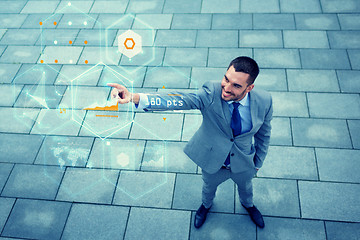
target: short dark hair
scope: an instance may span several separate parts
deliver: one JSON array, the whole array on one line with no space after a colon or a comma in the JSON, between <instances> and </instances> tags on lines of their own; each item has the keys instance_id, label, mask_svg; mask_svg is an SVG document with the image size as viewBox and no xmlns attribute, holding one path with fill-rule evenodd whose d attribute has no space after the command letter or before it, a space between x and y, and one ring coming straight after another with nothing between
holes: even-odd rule
<instances>
[{"instance_id":1,"label":"short dark hair","mask_svg":"<svg viewBox=\"0 0 360 240\"><path fill-rule=\"evenodd\" d=\"M248 85L249 85L253 84L255 80L259 73L259 69L258 65L255 60L249 57L244 56L240 56L232 60L229 65L228 69L232 66L234 67L236 72L242 72L246 73L250 75L249 79L247 81Z\"/></svg>"}]
</instances>

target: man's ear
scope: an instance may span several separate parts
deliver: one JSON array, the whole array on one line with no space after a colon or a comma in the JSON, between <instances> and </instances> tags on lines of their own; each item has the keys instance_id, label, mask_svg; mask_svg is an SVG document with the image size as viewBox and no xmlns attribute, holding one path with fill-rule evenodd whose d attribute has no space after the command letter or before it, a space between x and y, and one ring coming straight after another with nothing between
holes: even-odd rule
<instances>
[{"instance_id":1,"label":"man's ear","mask_svg":"<svg viewBox=\"0 0 360 240\"><path fill-rule=\"evenodd\" d=\"M254 88L254 84L252 84L247 87L247 92L249 92Z\"/></svg>"}]
</instances>

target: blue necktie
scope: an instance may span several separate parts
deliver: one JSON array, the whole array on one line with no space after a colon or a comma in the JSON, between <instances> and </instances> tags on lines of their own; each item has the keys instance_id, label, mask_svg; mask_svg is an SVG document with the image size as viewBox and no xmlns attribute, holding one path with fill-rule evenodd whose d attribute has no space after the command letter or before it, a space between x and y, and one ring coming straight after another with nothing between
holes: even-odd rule
<instances>
[{"instance_id":1,"label":"blue necktie","mask_svg":"<svg viewBox=\"0 0 360 240\"><path fill-rule=\"evenodd\" d=\"M231 122L231 126L233 133L234 137L235 137L241 134L241 127L242 129L241 123L241 119L240 114L238 108L240 104L241 103L234 102L232 103L234 108L232 115ZM230 164L230 154L229 154L224 164L226 165L226 166Z\"/></svg>"}]
</instances>

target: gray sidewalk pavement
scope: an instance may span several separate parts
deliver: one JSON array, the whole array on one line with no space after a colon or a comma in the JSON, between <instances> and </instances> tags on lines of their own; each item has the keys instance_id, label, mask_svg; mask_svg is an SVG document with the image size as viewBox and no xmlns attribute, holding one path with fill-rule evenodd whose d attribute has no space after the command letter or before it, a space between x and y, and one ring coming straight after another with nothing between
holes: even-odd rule
<instances>
[{"instance_id":1,"label":"gray sidewalk pavement","mask_svg":"<svg viewBox=\"0 0 360 240\"><path fill-rule=\"evenodd\" d=\"M124 0L66 1L0 0L0 239L243 239L258 240L273 239L340 240L360 239L360 0ZM204 226L196 230L193 225L195 212L201 203L201 170L181 151L202 122L200 111L185 111L145 113L131 105L121 106L115 112L97 108L106 106L110 93L109 82L118 82L137 92L195 91L207 80L221 80L229 62L240 54L253 57L260 65L260 73L254 87L267 90L272 94L274 106L273 131L268 155L254 182L254 201L264 216L266 228L257 229L239 202L235 185L230 180L220 185L213 207ZM142 52L130 59L118 51L118 37L129 29L142 37ZM98 111L83 110L90 107Z\"/></svg>"}]
</instances>

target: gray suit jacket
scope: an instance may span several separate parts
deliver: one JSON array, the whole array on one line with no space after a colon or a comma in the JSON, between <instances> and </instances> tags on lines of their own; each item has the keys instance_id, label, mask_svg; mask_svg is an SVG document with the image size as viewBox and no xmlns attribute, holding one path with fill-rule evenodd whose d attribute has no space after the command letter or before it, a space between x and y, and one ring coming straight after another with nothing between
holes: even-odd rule
<instances>
[{"instance_id":1,"label":"gray suit jacket","mask_svg":"<svg viewBox=\"0 0 360 240\"><path fill-rule=\"evenodd\" d=\"M206 82L200 90L196 93L171 92L170 94L148 94L148 98L150 106L144 109L145 111L152 110L177 110L198 109L202 112L203 120L200 127L185 147L184 152L199 166L208 173L214 173L218 171L224 163L229 153L235 154L230 159L231 169L234 173L246 171L252 169L261 167L266 156L269 144L271 131L270 120L271 122L273 112L271 95L264 91L254 89L248 93L250 97L250 107L252 123L252 129L248 132L242 134L234 138L230 125L231 119L228 103L221 99L221 82Z\"/></svg>"}]
</instances>

